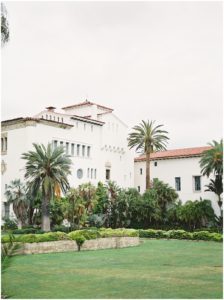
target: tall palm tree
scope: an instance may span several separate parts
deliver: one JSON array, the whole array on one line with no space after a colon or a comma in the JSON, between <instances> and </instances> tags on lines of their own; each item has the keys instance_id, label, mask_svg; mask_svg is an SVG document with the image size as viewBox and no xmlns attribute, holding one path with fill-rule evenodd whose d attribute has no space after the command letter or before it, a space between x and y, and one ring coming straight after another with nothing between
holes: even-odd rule
<instances>
[{"instance_id":1,"label":"tall palm tree","mask_svg":"<svg viewBox=\"0 0 224 300\"><path fill-rule=\"evenodd\" d=\"M1 44L2 46L9 41L9 26L7 18L7 11L5 6L4 3L1 3Z\"/></svg>"},{"instance_id":2,"label":"tall palm tree","mask_svg":"<svg viewBox=\"0 0 224 300\"><path fill-rule=\"evenodd\" d=\"M160 129L164 125L158 125L156 126L154 125L155 121L148 122L142 121L143 122L138 125L133 127L133 132L130 133L128 139L128 146L131 148L136 148L136 151L140 150L142 154L146 154L146 189L150 189L150 157L151 153L158 151L166 150L166 145L169 139L166 134L169 132Z\"/></svg>"},{"instance_id":3,"label":"tall palm tree","mask_svg":"<svg viewBox=\"0 0 224 300\"><path fill-rule=\"evenodd\" d=\"M216 175L222 176L223 174L223 141L221 138L220 142L218 142L214 140L210 143L209 144L212 148L203 152L202 157L199 163L200 163L201 171L202 174L208 176L213 173Z\"/></svg>"},{"instance_id":4,"label":"tall palm tree","mask_svg":"<svg viewBox=\"0 0 224 300\"><path fill-rule=\"evenodd\" d=\"M22 159L26 160L25 171L25 178L29 180L28 183L30 189L32 190L33 194L37 194L40 189L42 193L42 230L46 231L50 231L50 201L53 197L56 189L60 188L64 194L69 188L69 183L67 177L70 173L71 160L68 155L65 154L63 147L59 147L53 148L49 143L46 148L43 144L33 144L35 151L31 151L22 154Z\"/></svg>"},{"instance_id":5,"label":"tall palm tree","mask_svg":"<svg viewBox=\"0 0 224 300\"><path fill-rule=\"evenodd\" d=\"M9 184L5 193L7 199L10 204L12 203L14 212L18 221L18 228L21 229L25 224L27 218L28 208L28 201L26 195L25 185L19 180L21 179L18 179L11 181L10 186Z\"/></svg>"},{"instance_id":6,"label":"tall palm tree","mask_svg":"<svg viewBox=\"0 0 224 300\"><path fill-rule=\"evenodd\" d=\"M223 192L222 176L218 176L218 174L215 179L216 180L211 179L209 184L204 187L206 187L208 188L204 191L210 191L215 193L218 197L218 204L220 209L221 217L222 215L222 202L221 195Z\"/></svg>"}]
</instances>

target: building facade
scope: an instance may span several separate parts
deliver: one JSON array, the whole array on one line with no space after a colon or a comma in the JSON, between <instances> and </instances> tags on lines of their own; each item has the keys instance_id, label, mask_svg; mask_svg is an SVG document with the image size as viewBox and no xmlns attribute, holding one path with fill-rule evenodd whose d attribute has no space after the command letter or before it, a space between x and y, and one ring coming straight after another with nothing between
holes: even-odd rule
<instances>
[{"instance_id":1,"label":"building facade","mask_svg":"<svg viewBox=\"0 0 224 300\"><path fill-rule=\"evenodd\" d=\"M199 147L195 148L191 148L171 150L164 151L151 154L150 169L150 176L152 181L155 178L167 183L177 191L180 200L184 203L189 200L199 200L200 198L212 200L211 201L216 214L220 216L220 211L217 202L217 196L212 192L205 192L206 186L212 177L208 178L201 175L201 169L199 163L203 151L210 149L210 147ZM134 170L135 178L134 177L135 186L141 194L144 192L146 187L146 160L144 155L135 158L135 166Z\"/></svg>"},{"instance_id":2,"label":"building facade","mask_svg":"<svg viewBox=\"0 0 224 300\"><path fill-rule=\"evenodd\" d=\"M69 175L69 182L71 187L76 187L83 183L90 182L95 185L100 181L105 182L110 180L114 181L120 186L126 188L134 185L134 155L129 150L127 144L127 125L114 114L112 109L87 101L71 106L63 107L61 111L57 111L55 107L49 107L31 118L20 118L2 121L1 150L2 158L1 162L2 182L1 190L3 203L2 216L4 217L8 212L4 204L6 201L4 194L9 183L15 179L20 179L24 183L25 161L21 159L21 154L29 151L33 149L33 143L37 143L46 145L50 143L55 147L59 145L63 146L67 154L71 156L72 162L71 175Z\"/></svg>"}]
</instances>

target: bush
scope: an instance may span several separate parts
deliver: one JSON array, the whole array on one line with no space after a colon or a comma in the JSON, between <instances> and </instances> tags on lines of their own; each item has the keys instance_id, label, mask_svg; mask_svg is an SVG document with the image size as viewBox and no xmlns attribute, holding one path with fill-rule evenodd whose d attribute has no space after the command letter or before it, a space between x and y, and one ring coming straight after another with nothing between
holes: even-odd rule
<instances>
[{"instance_id":1,"label":"bush","mask_svg":"<svg viewBox=\"0 0 224 300\"><path fill-rule=\"evenodd\" d=\"M14 230L18 228L17 225L18 224L14 221L7 218L8 219L4 219L4 223L3 228L5 230Z\"/></svg>"},{"instance_id":2,"label":"bush","mask_svg":"<svg viewBox=\"0 0 224 300\"><path fill-rule=\"evenodd\" d=\"M55 225L53 229L51 230L54 232L62 232L69 233L70 231L70 227L67 227L63 225Z\"/></svg>"},{"instance_id":3,"label":"bush","mask_svg":"<svg viewBox=\"0 0 224 300\"><path fill-rule=\"evenodd\" d=\"M138 230L132 229L119 228L117 229L105 228L101 228L100 230L99 228L99 233L100 237L133 237L139 236Z\"/></svg>"},{"instance_id":4,"label":"bush","mask_svg":"<svg viewBox=\"0 0 224 300\"><path fill-rule=\"evenodd\" d=\"M146 229L148 230L139 230L139 236L142 238L170 238L175 239L202 240L210 240L218 242L222 242L223 239L222 234L216 233L211 233L207 231L193 232L193 233L182 230L174 230L166 231L150 229Z\"/></svg>"},{"instance_id":5,"label":"bush","mask_svg":"<svg viewBox=\"0 0 224 300\"><path fill-rule=\"evenodd\" d=\"M148 229L146 230L139 230L139 236L143 238L167 238L169 237L167 233L168 233L168 232L161 230Z\"/></svg>"},{"instance_id":6,"label":"bush","mask_svg":"<svg viewBox=\"0 0 224 300\"><path fill-rule=\"evenodd\" d=\"M32 243L37 242L37 235L33 234L25 234L23 235L18 236L14 239L18 242L27 243Z\"/></svg>"},{"instance_id":7,"label":"bush","mask_svg":"<svg viewBox=\"0 0 224 300\"><path fill-rule=\"evenodd\" d=\"M192 239L192 234L189 232L184 231L186 230L171 230L167 232L169 238L176 239Z\"/></svg>"},{"instance_id":8,"label":"bush","mask_svg":"<svg viewBox=\"0 0 224 300\"><path fill-rule=\"evenodd\" d=\"M32 234L36 233L37 229L33 228L27 228L23 229L19 229L13 230L13 234L25 234L34 233Z\"/></svg>"}]
</instances>

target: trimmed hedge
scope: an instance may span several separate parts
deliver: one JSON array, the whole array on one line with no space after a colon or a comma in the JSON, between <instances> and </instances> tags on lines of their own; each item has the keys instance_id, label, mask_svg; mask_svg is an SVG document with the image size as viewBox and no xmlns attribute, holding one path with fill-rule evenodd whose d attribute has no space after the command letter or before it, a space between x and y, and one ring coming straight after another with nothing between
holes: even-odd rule
<instances>
[{"instance_id":1,"label":"trimmed hedge","mask_svg":"<svg viewBox=\"0 0 224 300\"><path fill-rule=\"evenodd\" d=\"M190 232L189 232L182 230L172 230L166 231L160 230L149 229L145 230L139 230L139 236L142 238L159 238L174 239L178 239L197 240L203 240L221 242L223 241L223 237L222 234L218 233L212 233L208 231Z\"/></svg>"},{"instance_id":2,"label":"trimmed hedge","mask_svg":"<svg viewBox=\"0 0 224 300\"><path fill-rule=\"evenodd\" d=\"M99 238L114 237L133 237L150 238L154 238L161 239L159 238L172 239L178 239L199 240L203 240L221 242L224 240L222 234L216 233L212 233L208 231L193 232L189 232L182 230L171 230L167 231L151 229L144 230L140 230L119 228L119 229L104 228L98 229L92 228L90 229L85 229L73 231L67 234L63 232L49 232L41 234L24 234L19 236L15 236L15 242L32 243L37 242L43 242L63 240L74 240L77 242L82 241ZM2 243L8 243L10 240L9 234L1 237Z\"/></svg>"}]
</instances>

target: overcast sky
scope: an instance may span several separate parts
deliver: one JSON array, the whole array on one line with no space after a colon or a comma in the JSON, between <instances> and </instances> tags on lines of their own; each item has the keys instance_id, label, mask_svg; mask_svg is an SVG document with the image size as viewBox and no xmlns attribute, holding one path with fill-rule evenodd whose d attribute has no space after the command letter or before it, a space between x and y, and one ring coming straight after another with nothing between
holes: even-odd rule
<instances>
[{"instance_id":1,"label":"overcast sky","mask_svg":"<svg viewBox=\"0 0 224 300\"><path fill-rule=\"evenodd\" d=\"M113 108L116 115L131 127L143 120L155 120L169 132L170 141L168 148L203 146L214 139L220 139L222 134L222 2L209 2L5 2L10 24L10 41L2 50L2 120L23 116L32 116L51 104L59 108L80 102L86 99Z\"/></svg>"}]
</instances>

